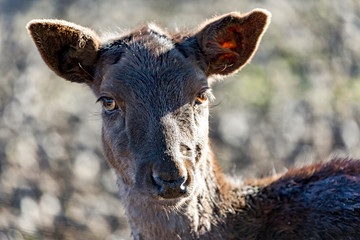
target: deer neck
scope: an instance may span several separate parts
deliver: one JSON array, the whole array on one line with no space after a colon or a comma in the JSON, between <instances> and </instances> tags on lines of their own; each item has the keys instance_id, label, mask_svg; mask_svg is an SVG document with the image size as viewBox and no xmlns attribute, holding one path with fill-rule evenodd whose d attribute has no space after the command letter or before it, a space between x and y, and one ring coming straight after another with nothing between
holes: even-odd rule
<instances>
[{"instance_id":1,"label":"deer neck","mask_svg":"<svg viewBox=\"0 0 360 240\"><path fill-rule=\"evenodd\" d=\"M213 156L211 148L209 146L202 162L199 168L200 170L195 177L196 185L193 195L179 205L173 206L155 204L136 193L128 186L123 183L120 176L118 176L118 182L120 194L126 210L134 239L194 239L201 238L206 236L206 239L220 239L226 231L224 227L229 216L234 215L234 205L231 200L233 197L228 195L231 193L231 184L225 180L225 178Z\"/></svg>"}]
</instances>

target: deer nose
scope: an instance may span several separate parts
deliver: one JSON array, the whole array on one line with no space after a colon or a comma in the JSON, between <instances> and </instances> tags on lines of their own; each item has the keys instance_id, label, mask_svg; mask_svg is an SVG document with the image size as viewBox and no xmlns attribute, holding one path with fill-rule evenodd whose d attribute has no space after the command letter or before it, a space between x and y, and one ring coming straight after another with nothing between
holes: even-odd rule
<instances>
[{"instance_id":1,"label":"deer nose","mask_svg":"<svg viewBox=\"0 0 360 240\"><path fill-rule=\"evenodd\" d=\"M155 174L153 174L152 177L155 188L157 188L159 196L160 196L167 199L177 198L182 196L186 194L187 190L187 176L180 176L182 177L173 176L166 174L161 175Z\"/></svg>"}]
</instances>

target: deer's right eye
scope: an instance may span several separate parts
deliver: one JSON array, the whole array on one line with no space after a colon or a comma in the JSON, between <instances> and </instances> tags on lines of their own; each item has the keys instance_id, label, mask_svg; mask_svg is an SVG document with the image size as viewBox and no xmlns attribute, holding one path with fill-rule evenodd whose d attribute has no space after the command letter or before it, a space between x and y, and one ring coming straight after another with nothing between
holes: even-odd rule
<instances>
[{"instance_id":1,"label":"deer's right eye","mask_svg":"<svg viewBox=\"0 0 360 240\"><path fill-rule=\"evenodd\" d=\"M119 109L118 105L117 105L115 100L111 98L107 97L101 97L99 100L101 101L103 106L105 110L105 111L109 113Z\"/></svg>"}]
</instances>

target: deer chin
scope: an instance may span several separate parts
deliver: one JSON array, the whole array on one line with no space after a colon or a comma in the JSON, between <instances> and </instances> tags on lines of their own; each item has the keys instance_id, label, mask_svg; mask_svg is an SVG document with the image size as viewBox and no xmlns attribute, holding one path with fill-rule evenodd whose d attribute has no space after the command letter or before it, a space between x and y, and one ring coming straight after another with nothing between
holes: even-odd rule
<instances>
[{"instance_id":1,"label":"deer chin","mask_svg":"<svg viewBox=\"0 0 360 240\"><path fill-rule=\"evenodd\" d=\"M150 202L153 204L157 205L168 206L180 206L182 205L189 199L190 195L185 195L187 196L183 196L175 198L169 199L163 198L159 196L151 196Z\"/></svg>"}]
</instances>

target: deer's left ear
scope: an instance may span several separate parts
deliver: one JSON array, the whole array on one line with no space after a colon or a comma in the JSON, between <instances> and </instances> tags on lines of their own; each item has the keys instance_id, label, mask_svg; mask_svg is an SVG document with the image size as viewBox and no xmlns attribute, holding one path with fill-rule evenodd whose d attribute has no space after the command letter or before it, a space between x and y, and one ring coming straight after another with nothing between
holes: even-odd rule
<instances>
[{"instance_id":1,"label":"deer's left ear","mask_svg":"<svg viewBox=\"0 0 360 240\"><path fill-rule=\"evenodd\" d=\"M207 22L195 35L202 53L201 59L205 62L206 66L205 73L208 75L216 74L225 75L232 73L240 69L250 61L256 50L264 32L265 32L270 21L271 15L268 11L260 9L256 9L242 16L241 14L235 12L218 17Z\"/></svg>"},{"instance_id":2,"label":"deer's left ear","mask_svg":"<svg viewBox=\"0 0 360 240\"><path fill-rule=\"evenodd\" d=\"M97 58L100 42L96 33L89 29L63 20L33 20L27 24L28 30L36 45L44 61L55 73L69 81L83 83L91 84L93 80L93 75Z\"/></svg>"}]
</instances>

